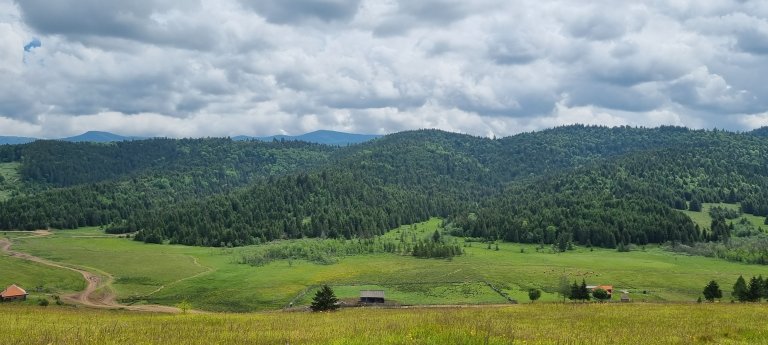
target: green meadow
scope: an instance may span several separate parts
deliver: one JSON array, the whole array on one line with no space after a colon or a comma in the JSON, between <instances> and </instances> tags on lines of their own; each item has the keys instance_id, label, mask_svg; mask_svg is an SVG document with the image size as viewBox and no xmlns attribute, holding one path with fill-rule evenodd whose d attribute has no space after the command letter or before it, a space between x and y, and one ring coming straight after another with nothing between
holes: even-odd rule
<instances>
[{"instance_id":1,"label":"green meadow","mask_svg":"<svg viewBox=\"0 0 768 345\"><path fill-rule=\"evenodd\" d=\"M544 290L541 302L561 300L555 292L561 277L566 276L569 282L585 280L589 284L611 284L618 290L627 290L634 301L695 301L708 281L714 279L727 288L740 275L768 275L768 267L730 262L717 259L676 254L651 246L626 253L605 249L577 247L574 251L555 253L550 248L538 249L535 245L500 243L489 250L486 244L459 240L466 254L450 259L424 259L394 254L373 254L344 257L332 264L319 264L302 260L277 260L262 266L252 266L238 263L239 254L252 248L207 248L172 245L151 245L103 234L98 228L84 228L72 231L55 231L53 236L15 239L14 249L55 261L87 269L112 278L111 288L123 302L173 305L183 300L191 301L193 308L212 311L251 311L280 309L294 301L294 306L306 305L317 286L327 284L334 286L342 299L354 300L361 289L383 289L391 302L403 305L436 304L499 304L508 302L492 286L521 303L528 302L527 291L533 288ZM4 263L0 280L4 282L17 282L30 286L44 286L52 291L74 291L82 287L75 273L53 269L2 256ZM394 230L384 236L429 236L441 226L439 218Z\"/></svg>"},{"instance_id":2,"label":"green meadow","mask_svg":"<svg viewBox=\"0 0 768 345\"><path fill-rule=\"evenodd\" d=\"M19 184L20 180L19 169L22 163L15 162L10 163L0 163L0 201L8 199L11 195L15 187Z\"/></svg>"},{"instance_id":3,"label":"green meadow","mask_svg":"<svg viewBox=\"0 0 768 345\"><path fill-rule=\"evenodd\" d=\"M236 314L200 314L174 315L59 307L18 307L0 304L0 314L13 316L3 329L2 338L4 344L24 345L29 344L92 345L132 344L349 344L656 344L768 344L768 329L765 323L768 313L766 305L721 303L692 304L538 303L498 307L380 309L376 308L358 308L322 313L296 312L279 312Z\"/></svg>"},{"instance_id":4,"label":"green meadow","mask_svg":"<svg viewBox=\"0 0 768 345\"><path fill-rule=\"evenodd\" d=\"M697 224L702 228L709 229L712 223L712 218L709 212L714 207L721 207L727 209L740 210L740 206L738 204L716 203L703 203L701 212L687 211L680 211L687 215ZM763 228L764 230L768 230L768 228L765 224L765 217L756 216L749 214L743 214L738 218L731 221L735 222L742 218L746 218L755 228Z\"/></svg>"}]
</instances>

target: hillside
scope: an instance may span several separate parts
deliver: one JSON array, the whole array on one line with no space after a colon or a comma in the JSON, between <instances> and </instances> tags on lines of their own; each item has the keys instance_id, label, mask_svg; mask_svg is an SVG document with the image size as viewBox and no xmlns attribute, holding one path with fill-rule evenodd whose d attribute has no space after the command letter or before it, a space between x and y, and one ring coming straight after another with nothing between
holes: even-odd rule
<instances>
[{"instance_id":1,"label":"hillside","mask_svg":"<svg viewBox=\"0 0 768 345\"><path fill-rule=\"evenodd\" d=\"M768 126L765 126L751 131L750 134L764 137L768 137Z\"/></svg>"},{"instance_id":2,"label":"hillside","mask_svg":"<svg viewBox=\"0 0 768 345\"><path fill-rule=\"evenodd\" d=\"M483 138L434 130L410 131L388 135L373 141L347 147L317 145L288 141L263 143L256 141L237 142L225 139L157 139L106 144L70 143L45 141L0 149L0 160L21 162L20 174L30 187L30 194L7 201L0 210L0 229L108 225L111 232L139 231L138 239L154 242L164 240L185 244L215 246L226 244L243 245L281 238L318 237L370 237L399 226L438 216L449 219L456 235L536 243L565 241L609 247L630 243L695 242L710 238L680 211L691 202L740 202L746 213L768 215L768 140L754 135L669 127L653 128L570 126L498 139Z\"/></svg>"}]
</instances>

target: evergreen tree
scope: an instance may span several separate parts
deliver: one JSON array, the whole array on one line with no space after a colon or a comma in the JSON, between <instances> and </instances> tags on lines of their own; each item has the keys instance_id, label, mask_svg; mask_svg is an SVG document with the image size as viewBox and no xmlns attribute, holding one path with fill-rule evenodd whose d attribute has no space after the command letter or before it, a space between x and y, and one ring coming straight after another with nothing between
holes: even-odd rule
<instances>
[{"instance_id":1,"label":"evergreen tree","mask_svg":"<svg viewBox=\"0 0 768 345\"><path fill-rule=\"evenodd\" d=\"M590 300L591 296L588 288L587 287L585 280L583 278L581 286L579 288L579 296L581 300L586 301Z\"/></svg>"},{"instance_id":2,"label":"evergreen tree","mask_svg":"<svg viewBox=\"0 0 768 345\"><path fill-rule=\"evenodd\" d=\"M696 198L693 198L690 203L689 208L690 211L700 212L702 209L702 205L700 201Z\"/></svg>"},{"instance_id":3,"label":"evergreen tree","mask_svg":"<svg viewBox=\"0 0 768 345\"><path fill-rule=\"evenodd\" d=\"M580 287L576 281L575 280L571 286L570 284L570 291L567 297L571 300L579 300L580 298Z\"/></svg>"},{"instance_id":4,"label":"evergreen tree","mask_svg":"<svg viewBox=\"0 0 768 345\"><path fill-rule=\"evenodd\" d=\"M440 242L441 238L441 235L439 231L437 230L435 230L432 236L432 241L436 243L436 242Z\"/></svg>"},{"instance_id":5,"label":"evergreen tree","mask_svg":"<svg viewBox=\"0 0 768 345\"><path fill-rule=\"evenodd\" d=\"M762 295L761 297L767 300L768 300L768 279L764 279L763 278L762 275L758 278L763 280L763 286Z\"/></svg>"},{"instance_id":6,"label":"evergreen tree","mask_svg":"<svg viewBox=\"0 0 768 345\"><path fill-rule=\"evenodd\" d=\"M712 280L706 285L706 286L703 291L703 294L706 300L710 302L714 302L715 299L719 299L722 298L722 291L716 281Z\"/></svg>"},{"instance_id":7,"label":"evergreen tree","mask_svg":"<svg viewBox=\"0 0 768 345\"><path fill-rule=\"evenodd\" d=\"M751 302L759 302L763 294L764 282L756 277L753 276L750 280L747 290L747 300Z\"/></svg>"},{"instance_id":8,"label":"evergreen tree","mask_svg":"<svg viewBox=\"0 0 768 345\"><path fill-rule=\"evenodd\" d=\"M334 310L338 309L339 305L337 304L338 300L335 295L332 289L328 285L324 285L321 289L317 291L315 296L311 305L311 311L321 311Z\"/></svg>"},{"instance_id":9,"label":"evergreen tree","mask_svg":"<svg viewBox=\"0 0 768 345\"><path fill-rule=\"evenodd\" d=\"M570 298L571 294L571 288L568 282L568 277L564 275L559 278L557 289L557 293L562 297L564 303L566 298Z\"/></svg>"},{"instance_id":10,"label":"evergreen tree","mask_svg":"<svg viewBox=\"0 0 768 345\"><path fill-rule=\"evenodd\" d=\"M737 301L744 302L749 300L748 288L745 279L740 275L733 287L732 295Z\"/></svg>"}]
</instances>

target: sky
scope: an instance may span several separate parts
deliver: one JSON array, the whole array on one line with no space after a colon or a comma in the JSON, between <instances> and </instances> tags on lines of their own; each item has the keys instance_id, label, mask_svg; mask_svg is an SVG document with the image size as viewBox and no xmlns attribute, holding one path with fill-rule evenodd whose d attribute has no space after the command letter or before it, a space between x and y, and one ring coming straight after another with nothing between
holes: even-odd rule
<instances>
[{"instance_id":1,"label":"sky","mask_svg":"<svg viewBox=\"0 0 768 345\"><path fill-rule=\"evenodd\" d=\"M483 136L503 136L575 123L640 126L678 125L690 127L747 130L768 124L768 1L735 0L731 1L659 0L638 1L526 0L177 0L0 0L0 135L56 138L98 129L126 135L181 137L298 134L320 129L379 134L422 128L435 128Z\"/></svg>"}]
</instances>

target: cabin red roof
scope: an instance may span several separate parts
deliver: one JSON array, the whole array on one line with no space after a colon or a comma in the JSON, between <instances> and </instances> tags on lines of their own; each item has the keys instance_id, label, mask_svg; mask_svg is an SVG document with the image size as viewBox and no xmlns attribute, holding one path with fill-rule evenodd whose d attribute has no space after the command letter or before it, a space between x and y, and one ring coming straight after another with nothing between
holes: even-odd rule
<instances>
[{"instance_id":1,"label":"cabin red roof","mask_svg":"<svg viewBox=\"0 0 768 345\"><path fill-rule=\"evenodd\" d=\"M0 293L0 298L8 298L26 296L27 292L23 289L15 285L11 285Z\"/></svg>"}]
</instances>

